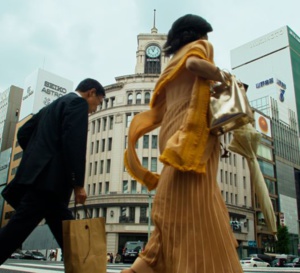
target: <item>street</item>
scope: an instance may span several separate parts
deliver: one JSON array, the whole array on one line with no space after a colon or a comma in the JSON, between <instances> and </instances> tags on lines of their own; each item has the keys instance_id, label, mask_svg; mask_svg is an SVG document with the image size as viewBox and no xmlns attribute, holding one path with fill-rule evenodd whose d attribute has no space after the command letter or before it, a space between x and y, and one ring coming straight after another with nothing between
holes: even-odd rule
<instances>
[{"instance_id":1,"label":"street","mask_svg":"<svg viewBox=\"0 0 300 273\"><path fill-rule=\"evenodd\" d=\"M8 259L4 265L0 266L0 273L22 273L20 272L37 273L64 272L64 267L62 262L39 261L33 260L22 260ZM249 273L253 272L260 273L270 272L287 273L300 272L300 268L253 268L249 269L244 269L244 273ZM122 269L127 268L131 265L130 264L126 264L120 263L122 264L107 264L107 273L119 273Z\"/></svg>"},{"instance_id":2,"label":"street","mask_svg":"<svg viewBox=\"0 0 300 273\"><path fill-rule=\"evenodd\" d=\"M63 262L40 261L32 260L27 260L23 259L17 260L13 259L9 259L1 266L0 267L0 273L19 273L24 272L37 273L64 272L64 269ZM130 264L108 264L107 267L107 273L113 273L120 272L122 269L130 267Z\"/></svg>"}]
</instances>

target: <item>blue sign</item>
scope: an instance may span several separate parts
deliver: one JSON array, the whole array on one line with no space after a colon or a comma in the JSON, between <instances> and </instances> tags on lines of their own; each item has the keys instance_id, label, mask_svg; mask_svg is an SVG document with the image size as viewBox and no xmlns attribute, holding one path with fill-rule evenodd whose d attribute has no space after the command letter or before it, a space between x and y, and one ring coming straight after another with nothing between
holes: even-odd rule
<instances>
[{"instance_id":1,"label":"blue sign","mask_svg":"<svg viewBox=\"0 0 300 273\"><path fill-rule=\"evenodd\" d=\"M257 247L257 245L256 241L248 241L248 246L251 247Z\"/></svg>"}]
</instances>

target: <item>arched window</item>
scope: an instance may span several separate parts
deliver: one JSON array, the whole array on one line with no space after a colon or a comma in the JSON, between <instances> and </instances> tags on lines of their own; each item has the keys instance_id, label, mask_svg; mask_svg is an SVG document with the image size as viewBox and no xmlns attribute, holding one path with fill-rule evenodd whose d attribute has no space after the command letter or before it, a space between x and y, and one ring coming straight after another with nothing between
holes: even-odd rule
<instances>
[{"instance_id":1,"label":"arched window","mask_svg":"<svg viewBox=\"0 0 300 273\"><path fill-rule=\"evenodd\" d=\"M142 97L141 93L137 93L136 98L136 104L141 104L141 101Z\"/></svg>"},{"instance_id":2,"label":"arched window","mask_svg":"<svg viewBox=\"0 0 300 273\"><path fill-rule=\"evenodd\" d=\"M130 93L128 96L127 100L127 104L132 104L133 99L133 95Z\"/></svg>"},{"instance_id":3,"label":"arched window","mask_svg":"<svg viewBox=\"0 0 300 273\"><path fill-rule=\"evenodd\" d=\"M149 104L150 102L150 92L146 92L145 95L145 104Z\"/></svg>"}]
</instances>

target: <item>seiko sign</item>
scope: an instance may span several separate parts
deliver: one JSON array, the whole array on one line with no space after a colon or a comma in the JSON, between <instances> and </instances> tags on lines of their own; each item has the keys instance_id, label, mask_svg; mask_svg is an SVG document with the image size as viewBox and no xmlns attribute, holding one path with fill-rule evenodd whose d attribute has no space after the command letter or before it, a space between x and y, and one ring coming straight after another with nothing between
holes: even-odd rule
<instances>
[{"instance_id":1,"label":"seiko sign","mask_svg":"<svg viewBox=\"0 0 300 273\"><path fill-rule=\"evenodd\" d=\"M47 81L44 82L44 88L43 86L42 92L44 92L49 95L55 96L56 97L60 97L67 93L67 89L54 84Z\"/></svg>"}]
</instances>

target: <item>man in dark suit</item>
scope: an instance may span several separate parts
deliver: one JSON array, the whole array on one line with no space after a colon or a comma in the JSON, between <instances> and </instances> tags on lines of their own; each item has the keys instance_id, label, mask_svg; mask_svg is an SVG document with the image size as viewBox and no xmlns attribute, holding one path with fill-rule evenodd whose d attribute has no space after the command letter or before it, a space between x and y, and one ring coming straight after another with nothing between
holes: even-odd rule
<instances>
[{"instance_id":1,"label":"man in dark suit","mask_svg":"<svg viewBox=\"0 0 300 273\"><path fill-rule=\"evenodd\" d=\"M84 79L78 86L75 91L57 99L49 105L43 108L20 128L17 135L19 143L23 150L23 156L15 177L6 187L1 195L15 208L16 212L5 227L0 230L0 265L4 262L22 243L40 222L44 218L61 248L63 247L62 230L62 221L74 218L68 206L73 190L76 203L84 204L86 197L84 186L86 151L88 124L88 114L96 111L97 106L101 104L105 95L105 90L98 81L91 79Z\"/></svg>"}]
</instances>

